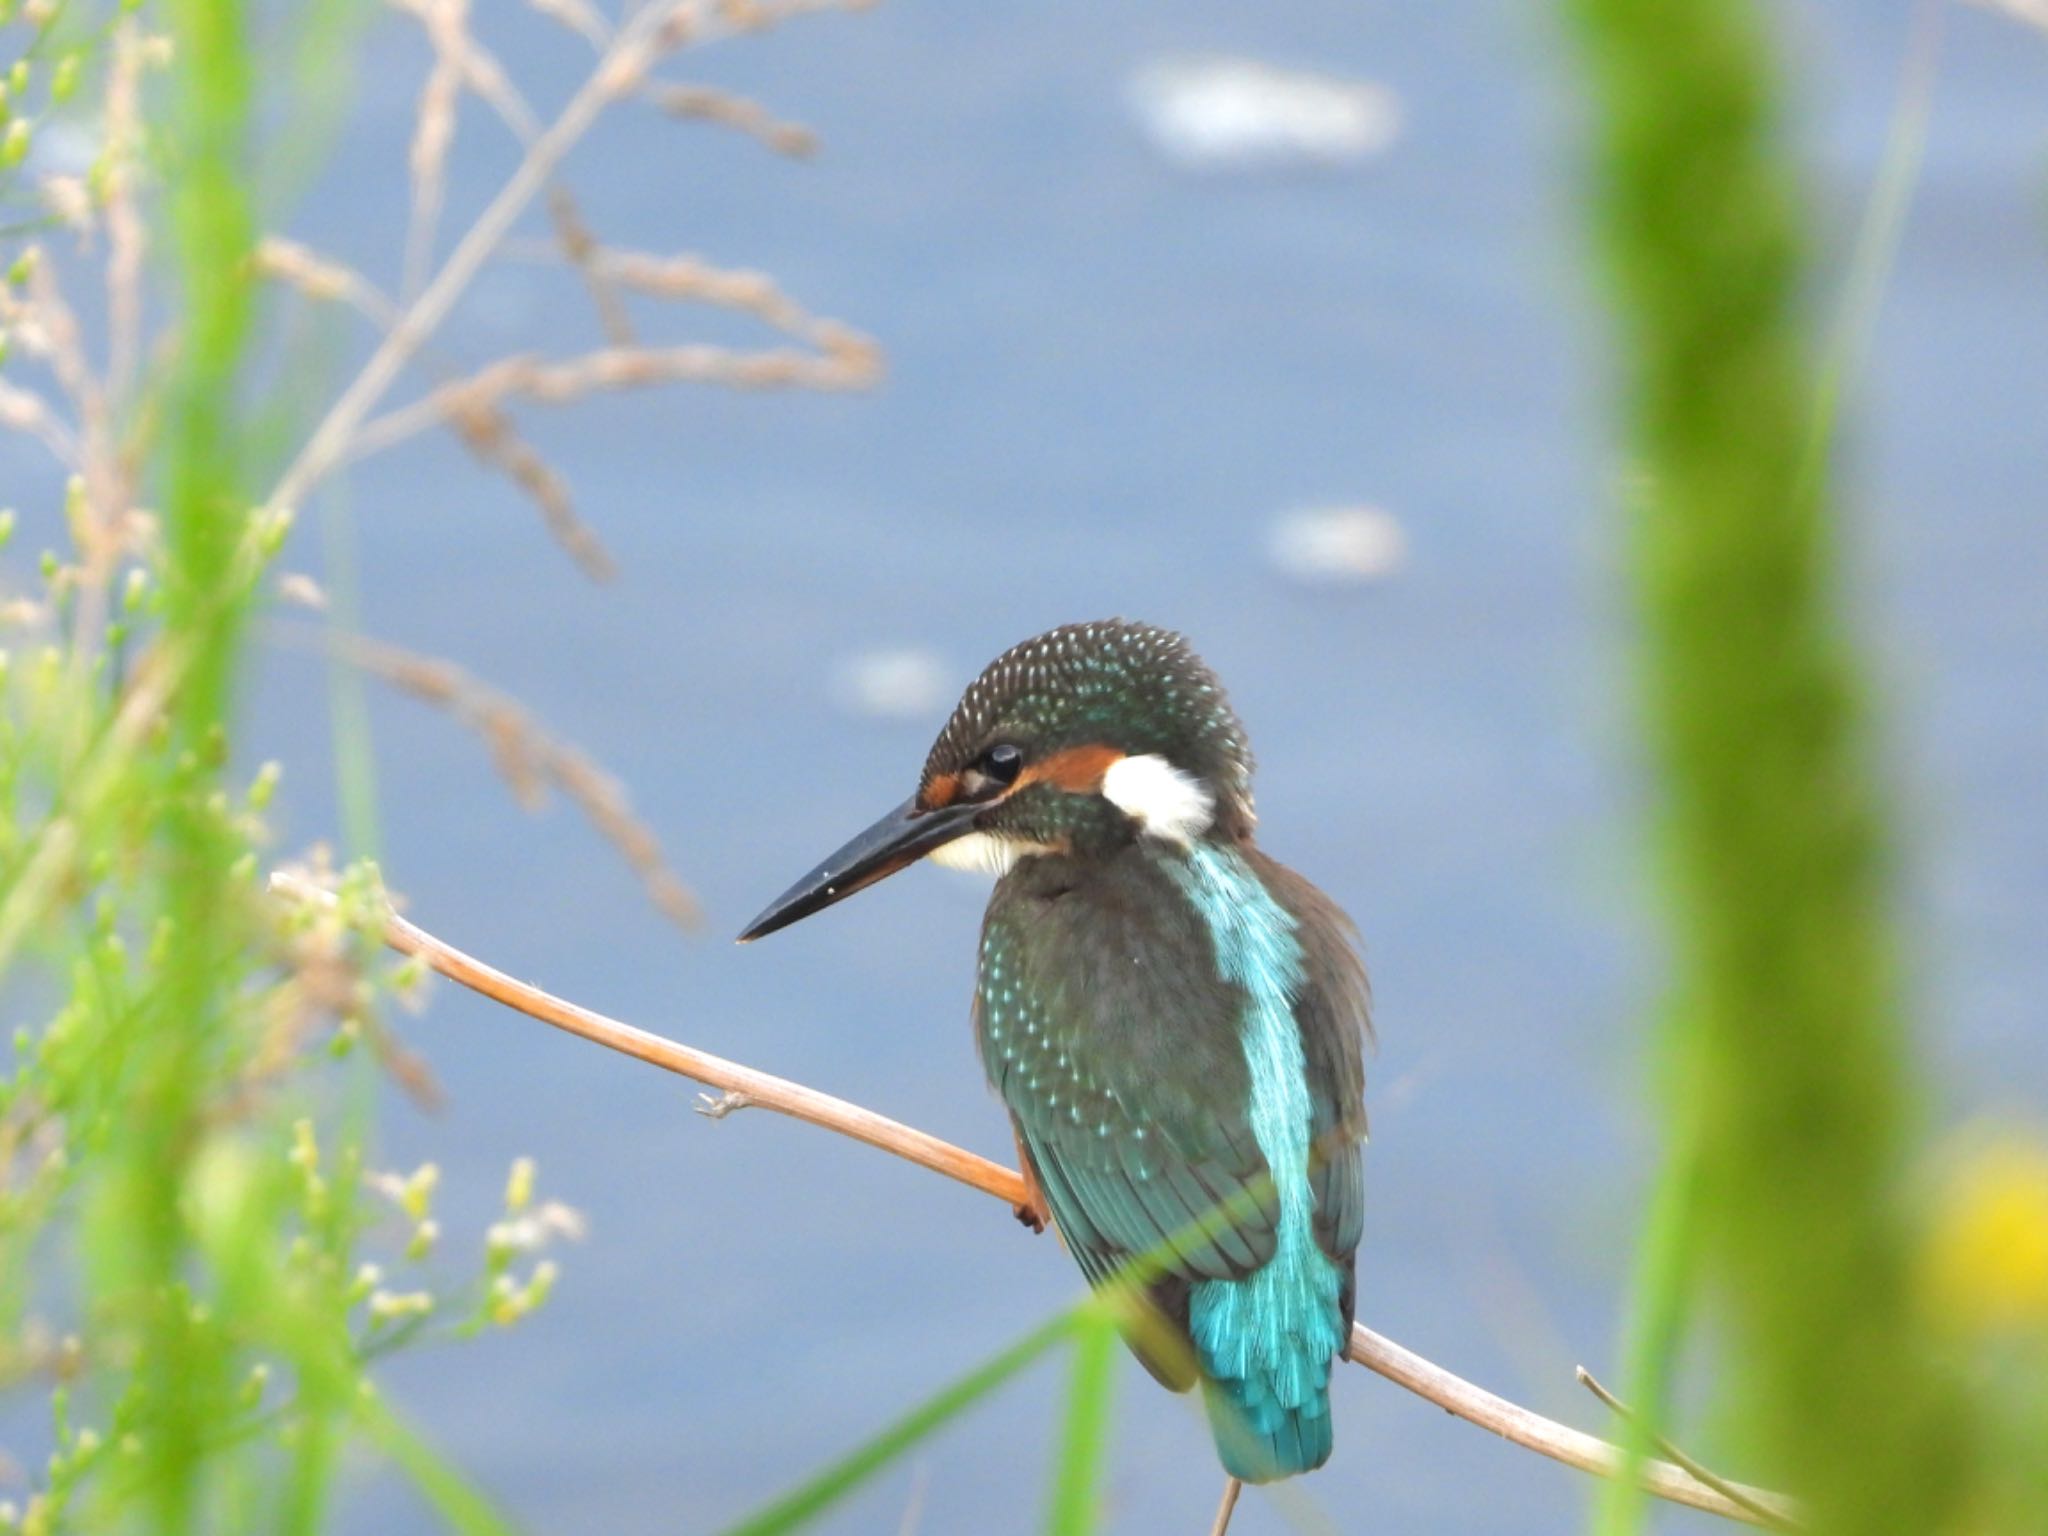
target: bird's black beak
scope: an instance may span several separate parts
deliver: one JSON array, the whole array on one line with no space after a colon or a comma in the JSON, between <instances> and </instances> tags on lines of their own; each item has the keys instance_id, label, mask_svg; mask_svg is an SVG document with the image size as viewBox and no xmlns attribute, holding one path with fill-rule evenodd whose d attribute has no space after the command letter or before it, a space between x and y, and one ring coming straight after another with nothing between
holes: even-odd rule
<instances>
[{"instance_id":1,"label":"bird's black beak","mask_svg":"<svg viewBox=\"0 0 2048 1536\"><path fill-rule=\"evenodd\" d=\"M968 802L925 811L912 798L853 838L771 903L738 937L738 942L747 943L778 930L831 905L904 868L932 850L974 830L974 815L983 807Z\"/></svg>"}]
</instances>

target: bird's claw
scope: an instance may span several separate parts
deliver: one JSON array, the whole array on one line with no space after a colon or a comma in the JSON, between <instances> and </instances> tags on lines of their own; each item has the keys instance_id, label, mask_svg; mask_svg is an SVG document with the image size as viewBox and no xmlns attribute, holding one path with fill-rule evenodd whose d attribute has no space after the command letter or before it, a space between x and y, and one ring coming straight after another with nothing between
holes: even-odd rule
<instances>
[{"instance_id":1,"label":"bird's claw","mask_svg":"<svg viewBox=\"0 0 2048 1536\"><path fill-rule=\"evenodd\" d=\"M1013 1204L1013 1213L1018 1221L1036 1234L1042 1234L1049 1222L1049 1213L1040 1201L1029 1201Z\"/></svg>"}]
</instances>

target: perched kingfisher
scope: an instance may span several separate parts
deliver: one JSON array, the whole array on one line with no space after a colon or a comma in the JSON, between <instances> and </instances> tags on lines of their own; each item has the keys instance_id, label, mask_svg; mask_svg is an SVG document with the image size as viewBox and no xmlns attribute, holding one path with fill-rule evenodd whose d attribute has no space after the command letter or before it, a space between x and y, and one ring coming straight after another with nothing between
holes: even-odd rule
<instances>
[{"instance_id":1,"label":"perched kingfisher","mask_svg":"<svg viewBox=\"0 0 2048 1536\"><path fill-rule=\"evenodd\" d=\"M1362 1217L1363 1047L1369 1029L1367 985L1349 921L1326 896L1254 845L1250 744L1218 681L1178 633L1114 619L1061 627L1005 651L969 686L930 752L914 795L795 884L740 935L748 942L814 913L925 857L999 875L983 924L974 1015L982 1064L1011 1115L1032 1198L1019 1217L1040 1226L1047 1211L1092 1286L1123 1279L1143 1291L1155 1313L1125 1335L1150 1372L1176 1392L1200 1382L1224 1469L1244 1481L1267 1482L1322 1466L1333 1448L1328 1378L1350 1335Z\"/></svg>"}]
</instances>

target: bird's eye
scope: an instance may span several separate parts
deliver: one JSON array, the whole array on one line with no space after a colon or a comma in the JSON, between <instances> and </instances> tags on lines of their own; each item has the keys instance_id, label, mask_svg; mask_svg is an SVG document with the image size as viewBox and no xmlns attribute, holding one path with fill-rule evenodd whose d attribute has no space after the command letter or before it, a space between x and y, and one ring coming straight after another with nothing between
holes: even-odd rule
<instances>
[{"instance_id":1,"label":"bird's eye","mask_svg":"<svg viewBox=\"0 0 2048 1536\"><path fill-rule=\"evenodd\" d=\"M960 789L964 798L973 801L989 801L1016 782L1023 766L1024 752L1016 745L1005 742L991 746L976 757L960 774Z\"/></svg>"}]
</instances>

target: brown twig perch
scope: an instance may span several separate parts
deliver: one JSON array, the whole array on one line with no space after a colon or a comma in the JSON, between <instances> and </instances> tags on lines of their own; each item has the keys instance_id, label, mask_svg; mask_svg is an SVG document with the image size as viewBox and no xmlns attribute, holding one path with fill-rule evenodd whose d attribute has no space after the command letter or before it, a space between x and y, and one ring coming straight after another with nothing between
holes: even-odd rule
<instances>
[{"instance_id":1,"label":"brown twig perch","mask_svg":"<svg viewBox=\"0 0 2048 1536\"><path fill-rule=\"evenodd\" d=\"M751 1105L803 1120L886 1151L1016 1206L1027 1196L1023 1178L1014 1170L842 1099L700 1051L586 1009L509 976L432 935L393 911L386 913L383 938L391 948L419 959L435 971L500 1003L575 1035L744 1099ZM1543 1417L1460 1378L1367 1327L1356 1324L1346 1357L1453 1414L1525 1448L1584 1471L1607 1477L1619 1476L1624 1452L1608 1442ZM1797 1507L1783 1495L1739 1484L1726 1484L1727 1493L1669 1461L1650 1461L1642 1467L1642 1486L1656 1497L1750 1524L1797 1524ZM281 872L271 875L272 893L298 904L325 904L335 897L302 877Z\"/></svg>"}]
</instances>

